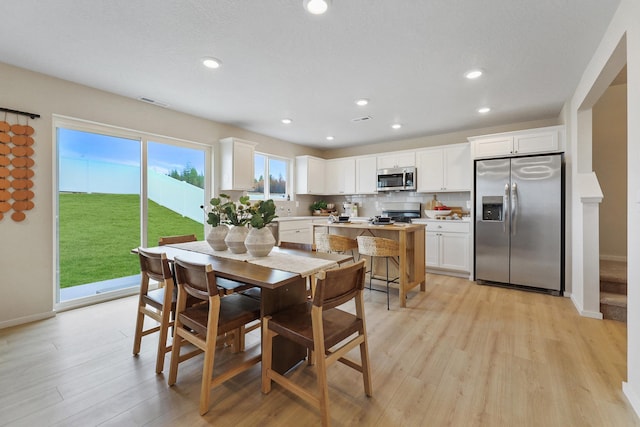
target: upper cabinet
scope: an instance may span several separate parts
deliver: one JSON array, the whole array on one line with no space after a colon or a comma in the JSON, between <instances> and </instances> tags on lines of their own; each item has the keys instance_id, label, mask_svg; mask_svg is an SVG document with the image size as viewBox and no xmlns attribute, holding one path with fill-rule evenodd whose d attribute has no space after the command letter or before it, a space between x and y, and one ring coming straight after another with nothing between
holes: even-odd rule
<instances>
[{"instance_id":1,"label":"upper cabinet","mask_svg":"<svg viewBox=\"0 0 640 427\"><path fill-rule=\"evenodd\" d=\"M447 146L441 146L416 151L417 192L471 191L471 174L472 166L470 152L470 145L466 143Z\"/></svg>"},{"instance_id":2,"label":"upper cabinet","mask_svg":"<svg viewBox=\"0 0 640 427\"><path fill-rule=\"evenodd\" d=\"M325 194L332 195L354 194L356 192L355 177L355 158L337 158L339 159L326 160L325 163Z\"/></svg>"},{"instance_id":3,"label":"upper cabinet","mask_svg":"<svg viewBox=\"0 0 640 427\"><path fill-rule=\"evenodd\" d=\"M362 156L355 158L355 194L373 194L377 193L377 156Z\"/></svg>"},{"instance_id":4,"label":"upper cabinet","mask_svg":"<svg viewBox=\"0 0 640 427\"><path fill-rule=\"evenodd\" d=\"M231 137L220 140L220 159L221 175L220 190L248 190L253 188L254 184L254 156L256 143L236 138Z\"/></svg>"},{"instance_id":5,"label":"upper cabinet","mask_svg":"<svg viewBox=\"0 0 640 427\"><path fill-rule=\"evenodd\" d=\"M511 156L527 154L546 153L563 151L564 126L553 126L542 128L473 137L468 138L472 146L473 158L479 158Z\"/></svg>"},{"instance_id":6,"label":"upper cabinet","mask_svg":"<svg viewBox=\"0 0 640 427\"><path fill-rule=\"evenodd\" d=\"M325 187L324 183L325 179L325 160L320 158L305 155L305 156L296 156L296 194L305 194L320 195L325 193Z\"/></svg>"},{"instance_id":7,"label":"upper cabinet","mask_svg":"<svg viewBox=\"0 0 640 427\"><path fill-rule=\"evenodd\" d=\"M398 152L392 152L380 154L377 157L377 169L383 169L403 167L416 166L416 162L415 151L400 151Z\"/></svg>"}]
</instances>

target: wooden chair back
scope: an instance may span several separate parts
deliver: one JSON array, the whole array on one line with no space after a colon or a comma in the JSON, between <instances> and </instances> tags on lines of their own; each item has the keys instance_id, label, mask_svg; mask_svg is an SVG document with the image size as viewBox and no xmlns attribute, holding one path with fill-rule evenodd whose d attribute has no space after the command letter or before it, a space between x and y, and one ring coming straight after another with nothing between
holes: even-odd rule
<instances>
[{"instance_id":1,"label":"wooden chair back","mask_svg":"<svg viewBox=\"0 0 640 427\"><path fill-rule=\"evenodd\" d=\"M153 280L163 283L169 279L173 280L170 265L165 253L151 252L141 248L138 248L141 274Z\"/></svg>"},{"instance_id":2,"label":"wooden chair back","mask_svg":"<svg viewBox=\"0 0 640 427\"><path fill-rule=\"evenodd\" d=\"M174 268L176 276L176 280L180 288L190 295L201 300L208 300L210 297L221 294L216 284L216 276L210 264L198 264L187 262L176 257L174 260Z\"/></svg>"},{"instance_id":3,"label":"wooden chair back","mask_svg":"<svg viewBox=\"0 0 640 427\"><path fill-rule=\"evenodd\" d=\"M313 305L319 307L325 310L339 306L356 297L357 293L363 291L365 282L365 271L366 269L365 260L336 269L325 271L317 277L315 292L313 296Z\"/></svg>"},{"instance_id":4,"label":"wooden chair back","mask_svg":"<svg viewBox=\"0 0 640 427\"><path fill-rule=\"evenodd\" d=\"M164 236L160 236L158 244L160 246L171 244L182 243L197 241L197 235L191 234L189 235L184 235Z\"/></svg>"}]
</instances>

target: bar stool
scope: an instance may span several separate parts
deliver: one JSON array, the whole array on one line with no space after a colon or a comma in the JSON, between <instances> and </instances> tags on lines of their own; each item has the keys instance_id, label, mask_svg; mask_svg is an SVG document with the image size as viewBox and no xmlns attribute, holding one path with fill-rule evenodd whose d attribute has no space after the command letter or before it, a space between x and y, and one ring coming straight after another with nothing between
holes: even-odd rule
<instances>
[{"instance_id":1,"label":"bar stool","mask_svg":"<svg viewBox=\"0 0 640 427\"><path fill-rule=\"evenodd\" d=\"M360 255L365 255L370 257L369 281L369 290L378 290L372 288L372 280L374 275L373 268L373 259L376 257L385 258L386 262L386 278L387 308L389 311L389 283L398 283L399 277L391 279L389 277L389 258L398 259L399 261L399 244L397 241L381 237L367 236L357 236L358 251Z\"/></svg>"},{"instance_id":2,"label":"bar stool","mask_svg":"<svg viewBox=\"0 0 640 427\"><path fill-rule=\"evenodd\" d=\"M315 236L316 252L337 253L343 254L350 251L352 259L341 262L355 261L355 257L354 250L358 248L358 244L356 240L342 235L323 233L316 233Z\"/></svg>"}]
</instances>

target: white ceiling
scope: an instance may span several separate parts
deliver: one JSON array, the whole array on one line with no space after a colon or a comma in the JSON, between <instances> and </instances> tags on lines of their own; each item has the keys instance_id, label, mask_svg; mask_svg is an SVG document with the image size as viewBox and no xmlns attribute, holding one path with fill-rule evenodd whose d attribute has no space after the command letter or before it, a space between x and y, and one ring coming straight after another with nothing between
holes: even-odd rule
<instances>
[{"instance_id":1,"label":"white ceiling","mask_svg":"<svg viewBox=\"0 0 640 427\"><path fill-rule=\"evenodd\" d=\"M302 0L54 0L2 0L1 12L0 61L132 98L146 97L167 104L169 108L296 143L322 148L336 148L558 116L564 101L572 94L620 0L335 0L327 15L313 16L303 11ZM219 70L204 69L199 60L208 55L224 61ZM485 76L475 81L466 80L462 74L476 66L485 70ZM362 97L371 99L367 107L357 107L353 101ZM475 110L486 105L493 111L481 116ZM390 125L396 121L404 125L400 130L391 130ZM371 121L351 122L361 116L372 116ZM279 122L284 116L294 120L290 126ZM325 141L327 135L335 135L335 141Z\"/></svg>"}]
</instances>

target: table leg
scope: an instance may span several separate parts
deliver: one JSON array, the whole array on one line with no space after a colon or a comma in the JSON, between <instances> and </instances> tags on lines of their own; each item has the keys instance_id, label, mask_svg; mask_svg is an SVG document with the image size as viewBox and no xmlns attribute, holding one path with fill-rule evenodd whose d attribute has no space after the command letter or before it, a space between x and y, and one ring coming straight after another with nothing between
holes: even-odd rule
<instances>
[{"instance_id":1,"label":"table leg","mask_svg":"<svg viewBox=\"0 0 640 427\"><path fill-rule=\"evenodd\" d=\"M302 277L298 280L290 284L273 289L262 288L261 295L261 315L264 316L284 309L292 305L302 303L306 301L307 294L306 289L306 280ZM280 336L275 336L273 343L273 351L272 368L277 372L283 374L306 358L306 348L290 341Z\"/></svg>"}]
</instances>

